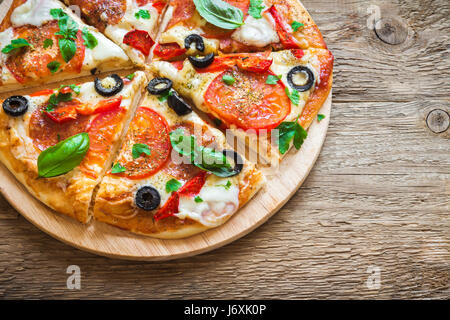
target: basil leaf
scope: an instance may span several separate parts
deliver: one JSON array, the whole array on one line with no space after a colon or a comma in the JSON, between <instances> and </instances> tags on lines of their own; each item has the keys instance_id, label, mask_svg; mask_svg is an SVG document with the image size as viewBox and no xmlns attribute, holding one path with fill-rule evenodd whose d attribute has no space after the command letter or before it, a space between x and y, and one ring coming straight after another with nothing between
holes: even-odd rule
<instances>
[{"instance_id":1,"label":"basil leaf","mask_svg":"<svg viewBox=\"0 0 450 320\"><path fill-rule=\"evenodd\" d=\"M133 73L128 75L125 77L131 81L134 79L135 75L135 73Z\"/></svg>"},{"instance_id":2,"label":"basil leaf","mask_svg":"<svg viewBox=\"0 0 450 320\"><path fill-rule=\"evenodd\" d=\"M194 200L196 203L200 203L204 201L200 196L196 196L194 199Z\"/></svg>"},{"instance_id":3,"label":"basil leaf","mask_svg":"<svg viewBox=\"0 0 450 320\"><path fill-rule=\"evenodd\" d=\"M66 13L60 8L56 9L51 9L50 12L51 16L55 19L58 20L63 17L66 16Z\"/></svg>"},{"instance_id":4,"label":"basil leaf","mask_svg":"<svg viewBox=\"0 0 450 320\"><path fill-rule=\"evenodd\" d=\"M57 72L59 68L61 65L58 61L54 61L52 62L51 62L47 64L47 68L52 72L50 73L53 73Z\"/></svg>"},{"instance_id":5,"label":"basil leaf","mask_svg":"<svg viewBox=\"0 0 450 320\"><path fill-rule=\"evenodd\" d=\"M126 172L126 168L121 165L119 164L121 163L118 163L114 164L114 165L111 170L111 173L114 174Z\"/></svg>"},{"instance_id":6,"label":"basil leaf","mask_svg":"<svg viewBox=\"0 0 450 320\"><path fill-rule=\"evenodd\" d=\"M317 118L318 122L322 121L326 116L322 114L318 114Z\"/></svg>"},{"instance_id":7,"label":"basil leaf","mask_svg":"<svg viewBox=\"0 0 450 320\"><path fill-rule=\"evenodd\" d=\"M281 154L285 154L289 149L291 141L293 141L294 145L297 150L300 148L307 136L307 133L297 121L291 122L283 122L276 128L278 131L278 140L279 150Z\"/></svg>"},{"instance_id":8,"label":"basil leaf","mask_svg":"<svg viewBox=\"0 0 450 320\"><path fill-rule=\"evenodd\" d=\"M291 24L291 26L294 32L295 32L300 28L304 26L304 24L296 21L293 21Z\"/></svg>"},{"instance_id":9,"label":"basil leaf","mask_svg":"<svg viewBox=\"0 0 450 320\"><path fill-rule=\"evenodd\" d=\"M228 85L232 85L234 84L236 80L233 76L229 75L224 75L222 78L223 82Z\"/></svg>"},{"instance_id":10,"label":"basil leaf","mask_svg":"<svg viewBox=\"0 0 450 320\"><path fill-rule=\"evenodd\" d=\"M179 181L175 179L170 179L166 184L166 192L169 193L177 191L182 185Z\"/></svg>"},{"instance_id":11,"label":"basil leaf","mask_svg":"<svg viewBox=\"0 0 450 320\"><path fill-rule=\"evenodd\" d=\"M39 177L50 178L65 174L72 170L80 164L84 158L89 148L90 141L88 133L81 133L60 142L54 146L48 148L41 153L38 158L38 173Z\"/></svg>"},{"instance_id":12,"label":"basil leaf","mask_svg":"<svg viewBox=\"0 0 450 320\"><path fill-rule=\"evenodd\" d=\"M27 40L22 38L18 38L18 39L11 40L11 44L10 44L6 46L2 49L2 53L7 54L16 49L28 46L32 47L32 46Z\"/></svg>"},{"instance_id":13,"label":"basil leaf","mask_svg":"<svg viewBox=\"0 0 450 320\"><path fill-rule=\"evenodd\" d=\"M249 15L256 19L261 19L262 17L261 13L265 6L263 3L263 0L250 0L250 6L248 10Z\"/></svg>"},{"instance_id":14,"label":"basil leaf","mask_svg":"<svg viewBox=\"0 0 450 320\"><path fill-rule=\"evenodd\" d=\"M293 90L291 94L289 90L286 86L285 90L286 94L290 99L291 101L294 105L298 105L299 103L300 98L299 93L297 90Z\"/></svg>"},{"instance_id":15,"label":"basil leaf","mask_svg":"<svg viewBox=\"0 0 450 320\"><path fill-rule=\"evenodd\" d=\"M215 150L198 145L195 136L191 135L185 135L182 129L178 129L170 132L170 138L173 149L181 155L186 157L194 165L203 170L208 171L220 177L228 177L236 174L232 167L223 153L215 151Z\"/></svg>"},{"instance_id":16,"label":"basil leaf","mask_svg":"<svg viewBox=\"0 0 450 320\"><path fill-rule=\"evenodd\" d=\"M70 39L62 38L64 39L59 39L59 46L61 53L62 57L67 64L74 56L76 52L77 47L75 41L74 41Z\"/></svg>"},{"instance_id":17,"label":"basil leaf","mask_svg":"<svg viewBox=\"0 0 450 320\"><path fill-rule=\"evenodd\" d=\"M149 12L150 11L141 9L136 13L135 14L136 19L142 18L143 19L150 19L150 17L151 17Z\"/></svg>"},{"instance_id":18,"label":"basil leaf","mask_svg":"<svg viewBox=\"0 0 450 320\"><path fill-rule=\"evenodd\" d=\"M145 144L143 144L137 143L139 144L134 144L132 148L132 153L133 159L135 159L139 158L142 154L151 155L151 152L149 146Z\"/></svg>"},{"instance_id":19,"label":"basil leaf","mask_svg":"<svg viewBox=\"0 0 450 320\"><path fill-rule=\"evenodd\" d=\"M98 41L92 33L85 27L82 32L82 36L85 41L84 44L87 48L92 49L93 49L98 45Z\"/></svg>"},{"instance_id":20,"label":"basil leaf","mask_svg":"<svg viewBox=\"0 0 450 320\"><path fill-rule=\"evenodd\" d=\"M273 85L277 84L280 79L281 79L282 75L277 76L273 75L268 75L266 82L266 84L270 84Z\"/></svg>"},{"instance_id":21,"label":"basil leaf","mask_svg":"<svg viewBox=\"0 0 450 320\"><path fill-rule=\"evenodd\" d=\"M206 20L210 23L223 29L227 29L231 30L239 27L244 24L243 21L243 14L242 10L227 3L227 2L220 0L193 0L197 10L200 15Z\"/></svg>"},{"instance_id":22,"label":"basil leaf","mask_svg":"<svg viewBox=\"0 0 450 320\"><path fill-rule=\"evenodd\" d=\"M226 184L222 185L216 185L222 187L223 187L227 190L229 190L232 185L230 180L228 180Z\"/></svg>"},{"instance_id":23,"label":"basil leaf","mask_svg":"<svg viewBox=\"0 0 450 320\"><path fill-rule=\"evenodd\" d=\"M53 45L53 40L51 39L45 39L43 45L44 49L51 48Z\"/></svg>"},{"instance_id":24,"label":"basil leaf","mask_svg":"<svg viewBox=\"0 0 450 320\"><path fill-rule=\"evenodd\" d=\"M48 112L50 112L54 110L54 108L56 108L60 102L67 102L72 100L72 93L65 93L65 94L57 92L59 93L57 94L52 94L49 99L46 110Z\"/></svg>"}]
</instances>

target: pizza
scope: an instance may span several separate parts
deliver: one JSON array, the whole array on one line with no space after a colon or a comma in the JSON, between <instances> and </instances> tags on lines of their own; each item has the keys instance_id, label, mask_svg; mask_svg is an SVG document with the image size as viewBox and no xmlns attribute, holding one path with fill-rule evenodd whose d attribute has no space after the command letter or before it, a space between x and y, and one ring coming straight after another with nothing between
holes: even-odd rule
<instances>
[{"instance_id":1,"label":"pizza","mask_svg":"<svg viewBox=\"0 0 450 320\"><path fill-rule=\"evenodd\" d=\"M299 1L295 0L227 0L218 7L211 5L216 1L188 0L172 0L169 4L163 23L160 37L154 49L155 58L163 60L181 59L188 55L216 53L219 51L224 53L249 52L260 52L272 49L277 51L287 49L326 48L326 45L317 26ZM222 9L230 13L221 18L217 14ZM198 44L199 37L203 38L203 45Z\"/></svg>"},{"instance_id":2,"label":"pizza","mask_svg":"<svg viewBox=\"0 0 450 320\"><path fill-rule=\"evenodd\" d=\"M121 47L126 52L133 62L142 67L150 55L150 51L154 44L158 29L157 28L161 15L165 9L167 4L167 0L65 0L66 5L79 6L82 16L86 22L94 26Z\"/></svg>"},{"instance_id":3,"label":"pizza","mask_svg":"<svg viewBox=\"0 0 450 320\"><path fill-rule=\"evenodd\" d=\"M55 82L101 72L107 72L131 67L130 60L122 49L92 27L85 24L61 3L55 0L14 0L0 26L0 92L46 83Z\"/></svg>"},{"instance_id":4,"label":"pizza","mask_svg":"<svg viewBox=\"0 0 450 320\"><path fill-rule=\"evenodd\" d=\"M306 130L315 118L330 92L332 84L333 55L326 49L310 48L305 50L294 49L275 52L226 54L213 57L213 61L206 67L199 65L195 67L189 59L181 62L154 61L151 69L172 80L175 88L194 102L196 107L207 114L224 129L228 129L251 147L256 148L259 156L273 163L277 163L295 143L295 139L290 140L287 147L274 138L274 128L281 134L296 122L301 125L302 141L306 136Z\"/></svg>"},{"instance_id":5,"label":"pizza","mask_svg":"<svg viewBox=\"0 0 450 320\"><path fill-rule=\"evenodd\" d=\"M197 115L177 92L171 91L172 95L167 99L161 99L160 91L155 89L146 95L144 101L140 103L134 118L130 125L118 156L113 160L114 166L108 172L101 184L95 200L94 218L133 232L160 238L174 238L185 237L223 224L261 188L264 182L263 174L251 163L228 146L222 132L210 126ZM219 158L220 162L208 165L208 159ZM159 82L162 78L154 78L149 86Z\"/></svg>"},{"instance_id":6,"label":"pizza","mask_svg":"<svg viewBox=\"0 0 450 320\"><path fill-rule=\"evenodd\" d=\"M141 88L146 82L146 75L140 71L135 73L132 80L114 75L88 83L64 85L59 88L40 91L23 96L12 96L2 101L3 108L0 112L0 160L33 195L52 209L70 216L86 224L91 218L89 210L94 190L110 163L112 156L118 147L124 126L133 113L141 94Z\"/></svg>"},{"instance_id":7,"label":"pizza","mask_svg":"<svg viewBox=\"0 0 450 320\"><path fill-rule=\"evenodd\" d=\"M0 26L0 92L2 97L0 115L0 160L32 195L52 209L84 223L94 220L134 233L162 239L184 238L224 224L254 197L265 185L264 167L269 163L278 165L290 150L299 149L307 137L310 124L321 119L320 109L331 94L334 57L327 47L317 26L299 1L295 0L27 0L13 0ZM92 81L72 80L92 73ZM20 88L25 94L10 91ZM259 157L249 158L252 153Z\"/></svg>"}]
</instances>

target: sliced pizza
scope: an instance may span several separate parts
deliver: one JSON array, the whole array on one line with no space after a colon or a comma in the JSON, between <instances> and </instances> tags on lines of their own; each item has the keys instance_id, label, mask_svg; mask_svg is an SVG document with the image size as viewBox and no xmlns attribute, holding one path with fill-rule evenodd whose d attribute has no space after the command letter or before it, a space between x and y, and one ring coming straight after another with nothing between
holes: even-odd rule
<instances>
[{"instance_id":1,"label":"sliced pizza","mask_svg":"<svg viewBox=\"0 0 450 320\"><path fill-rule=\"evenodd\" d=\"M271 49L275 50L317 48L327 48L318 28L306 10L298 0L178 0L171 0L162 24L162 31L154 50L155 59L168 60L180 59L186 56L205 55L220 52L227 53L250 52L259 52Z\"/></svg>"},{"instance_id":2,"label":"sliced pizza","mask_svg":"<svg viewBox=\"0 0 450 320\"><path fill-rule=\"evenodd\" d=\"M118 144L126 126L134 111L141 94L140 88L147 81L144 72L137 72L127 78L111 75L101 80L75 85L66 85L54 90L50 89L23 96L12 96L2 101L2 110L0 110L0 160L35 197L51 208L85 223L89 221L91 216L89 210L94 189L98 184L111 161L111 157L118 148Z\"/></svg>"},{"instance_id":3,"label":"sliced pizza","mask_svg":"<svg viewBox=\"0 0 450 320\"><path fill-rule=\"evenodd\" d=\"M306 136L306 130L314 119L330 93L332 82L333 56L327 49L294 49L268 53L232 54L216 56L206 67L189 60L182 62L155 61L151 66L152 70L173 81L174 88L194 102L196 107L209 115L224 129L228 129L258 153L260 158L276 163L294 145L298 149Z\"/></svg>"},{"instance_id":4,"label":"sliced pizza","mask_svg":"<svg viewBox=\"0 0 450 320\"><path fill-rule=\"evenodd\" d=\"M172 239L186 237L223 224L259 190L264 182L264 177L256 167L227 146L224 135L199 118L171 86L171 81L166 78L154 78L148 85L148 94L138 108L135 116L130 125L124 142L111 170L104 177L95 200L94 215L96 219L133 232L159 238Z\"/></svg>"},{"instance_id":5,"label":"sliced pizza","mask_svg":"<svg viewBox=\"0 0 450 320\"><path fill-rule=\"evenodd\" d=\"M87 23L94 26L117 44L122 47L136 65L143 66L149 55L158 31L158 23L162 14L165 9L167 4L167 0L117 0L113 1L107 0L64 0L66 4L79 7L83 18Z\"/></svg>"},{"instance_id":6,"label":"sliced pizza","mask_svg":"<svg viewBox=\"0 0 450 320\"><path fill-rule=\"evenodd\" d=\"M86 25L74 14L58 1L54 0L14 0L0 27L0 92L10 91L25 86L32 86L40 84L60 81L81 76L131 67L131 62L123 50L92 27Z\"/></svg>"}]
</instances>

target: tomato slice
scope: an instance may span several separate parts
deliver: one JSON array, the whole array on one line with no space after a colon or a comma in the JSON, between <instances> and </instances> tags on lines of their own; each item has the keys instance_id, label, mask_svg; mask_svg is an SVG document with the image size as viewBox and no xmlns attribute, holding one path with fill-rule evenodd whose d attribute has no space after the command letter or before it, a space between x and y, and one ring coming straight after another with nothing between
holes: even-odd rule
<instances>
[{"instance_id":1,"label":"tomato slice","mask_svg":"<svg viewBox=\"0 0 450 320\"><path fill-rule=\"evenodd\" d=\"M174 61L170 63L178 70L182 70L184 65L184 61L180 60L181 61Z\"/></svg>"},{"instance_id":2,"label":"tomato slice","mask_svg":"<svg viewBox=\"0 0 450 320\"><path fill-rule=\"evenodd\" d=\"M245 129L272 129L278 126L286 117L290 112L290 101L285 92L285 85L280 81L273 85L266 84L267 77L272 72L258 73L240 70L235 67L220 74L215 78L208 88L204 96L207 105L213 114L228 125L233 124L239 128ZM231 86L225 85L222 79L224 75L230 75L237 81Z\"/></svg>"},{"instance_id":3,"label":"tomato slice","mask_svg":"<svg viewBox=\"0 0 450 320\"><path fill-rule=\"evenodd\" d=\"M132 179L143 179L153 175L161 169L170 157L171 151L171 145L169 135L170 129L165 119L155 111L146 107L139 107L134 118L131 123L126 137L117 161L119 163L126 168L126 172L117 175ZM137 159L133 159L132 152L133 145L138 143L145 144L150 147L151 155L143 155Z\"/></svg>"},{"instance_id":4,"label":"tomato slice","mask_svg":"<svg viewBox=\"0 0 450 320\"><path fill-rule=\"evenodd\" d=\"M267 72L272 64L273 60L267 58L270 52L262 52L264 53L228 54L216 57L211 65L205 68L196 69L197 73L217 72L224 71L229 69L236 65L243 70L255 72Z\"/></svg>"},{"instance_id":5,"label":"tomato slice","mask_svg":"<svg viewBox=\"0 0 450 320\"><path fill-rule=\"evenodd\" d=\"M274 6L270 7L269 12L272 16L275 22L276 26L276 30L281 42L283 45L284 49L295 49L300 48L300 45L296 39L293 35L289 30L289 28L283 19L282 15L280 14L276 8L276 5L272 5Z\"/></svg>"},{"instance_id":6,"label":"tomato slice","mask_svg":"<svg viewBox=\"0 0 450 320\"><path fill-rule=\"evenodd\" d=\"M19 83L24 83L34 78L44 78L53 75L47 66L51 62L59 62L61 67L57 70L72 73L80 73L85 55L85 46L81 31L78 32L76 41L77 49L74 57L67 63L62 58L58 44L59 36L54 34L59 30L58 21L50 21L42 26L36 27L28 25L19 27L13 29L15 38L23 38L33 45L33 50L27 46L8 56L6 60L5 65ZM53 46L49 48L44 48L44 42L47 38L53 40Z\"/></svg>"},{"instance_id":7,"label":"tomato slice","mask_svg":"<svg viewBox=\"0 0 450 320\"><path fill-rule=\"evenodd\" d=\"M150 52L151 47L153 46L154 42L147 31L139 30L136 29L129 32L125 35L123 39L123 43L128 45L134 48L139 51L146 56L148 56Z\"/></svg>"},{"instance_id":8,"label":"tomato slice","mask_svg":"<svg viewBox=\"0 0 450 320\"><path fill-rule=\"evenodd\" d=\"M122 100L122 96L118 97L104 100L102 100L95 105L94 106L89 104L82 104L76 107L76 110L78 114L85 115L90 115L108 111L115 109L119 107L120 107Z\"/></svg>"},{"instance_id":9,"label":"tomato slice","mask_svg":"<svg viewBox=\"0 0 450 320\"><path fill-rule=\"evenodd\" d=\"M169 60L182 55L186 53L186 49L182 48L176 43L170 43L162 44L158 43L153 52L157 56L164 59L165 60Z\"/></svg>"},{"instance_id":10,"label":"tomato slice","mask_svg":"<svg viewBox=\"0 0 450 320\"><path fill-rule=\"evenodd\" d=\"M126 113L126 110L122 108L116 108L116 109L98 114L90 123L87 129L87 133L89 134L90 142L89 150L80 166L81 170L92 177L97 179L97 172L91 169L92 165L104 166L105 162L108 158L111 151L111 147L114 139L120 127L118 125L123 119Z\"/></svg>"}]
</instances>

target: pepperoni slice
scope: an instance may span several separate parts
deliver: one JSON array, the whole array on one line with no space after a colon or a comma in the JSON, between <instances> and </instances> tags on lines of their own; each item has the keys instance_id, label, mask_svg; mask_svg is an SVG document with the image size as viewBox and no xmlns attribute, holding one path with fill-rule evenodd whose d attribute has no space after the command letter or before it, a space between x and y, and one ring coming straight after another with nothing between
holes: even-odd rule
<instances>
[{"instance_id":1,"label":"pepperoni slice","mask_svg":"<svg viewBox=\"0 0 450 320\"><path fill-rule=\"evenodd\" d=\"M126 0L69 0L69 5L78 5L81 9L81 13L83 17L87 22L89 24L94 26L101 31L104 32L108 24L113 25L117 24L122 18L126 12L127 2Z\"/></svg>"},{"instance_id":2,"label":"pepperoni slice","mask_svg":"<svg viewBox=\"0 0 450 320\"><path fill-rule=\"evenodd\" d=\"M166 6L167 2L165 1L156 1L152 3L152 6L156 9L159 14L161 14L164 9Z\"/></svg>"},{"instance_id":3,"label":"pepperoni slice","mask_svg":"<svg viewBox=\"0 0 450 320\"><path fill-rule=\"evenodd\" d=\"M53 121L44 113L46 107L44 106L34 111L34 112L31 116L29 124L29 135L36 147L42 151L55 144L72 136L85 131L89 122L89 117L85 116L79 116L74 120L60 124Z\"/></svg>"},{"instance_id":4,"label":"pepperoni slice","mask_svg":"<svg viewBox=\"0 0 450 320\"><path fill-rule=\"evenodd\" d=\"M169 60L182 55L186 53L186 49L182 48L176 43L172 43L160 44L158 43L153 52L157 56L164 59L165 60Z\"/></svg>"},{"instance_id":5,"label":"pepperoni slice","mask_svg":"<svg viewBox=\"0 0 450 320\"><path fill-rule=\"evenodd\" d=\"M139 51L146 56L148 56L150 52L151 47L154 45L154 42L147 31L139 30L136 29L129 32L125 35L123 39L123 43L128 45Z\"/></svg>"},{"instance_id":6,"label":"pepperoni slice","mask_svg":"<svg viewBox=\"0 0 450 320\"><path fill-rule=\"evenodd\" d=\"M188 24L190 19L192 18L196 11L196 8L194 3L193 0L171 0L170 5L174 8L173 10L172 17L167 26L166 30L170 29L173 26L181 22Z\"/></svg>"},{"instance_id":7,"label":"pepperoni slice","mask_svg":"<svg viewBox=\"0 0 450 320\"><path fill-rule=\"evenodd\" d=\"M170 157L171 149L171 145L169 135L170 130L166 121L162 116L152 109L144 107L139 107L134 118L131 123L119 156L117 162L126 168L126 172L119 175L131 179L143 179L153 175L161 169ZM150 148L151 154L142 156L136 159L132 158L132 149L133 145L138 143L145 144Z\"/></svg>"},{"instance_id":8,"label":"pepperoni slice","mask_svg":"<svg viewBox=\"0 0 450 320\"><path fill-rule=\"evenodd\" d=\"M5 65L10 71L18 82L24 83L33 77L42 78L50 76L51 72L47 66L51 62L58 61L61 65L59 69L65 72L80 73L85 55L85 49L84 42L81 31L78 32L76 41L77 49L74 57L67 64L63 59L60 53L58 42L59 36L54 34L59 31L58 21L52 21L40 27L28 26L19 27L14 29L15 38L23 38L33 45L34 50L28 47L20 49L17 53L11 54L6 61ZM44 49L44 42L47 38L53 40L53 46L49 48Z\"/></svg>"},{"instance_id":9,"label":"pepperoni slice","mask_svg":"<svg viewBox=\"0 0 450 320\"><path fill-rule=\"evenodd\" d=\"M215 78L208 88L204 96L206 104L216 116L227 124L233 124L242 129L272 129L278 126L290 112L290 102L285 92L285 86L281 81L274 85L266 84L266 79L270 72L258 73L240 70L235 67L220 74ZM224 75L231 75L236 81L232 86L226 85L222 80Z\"/></svg>"}]
</instances>

